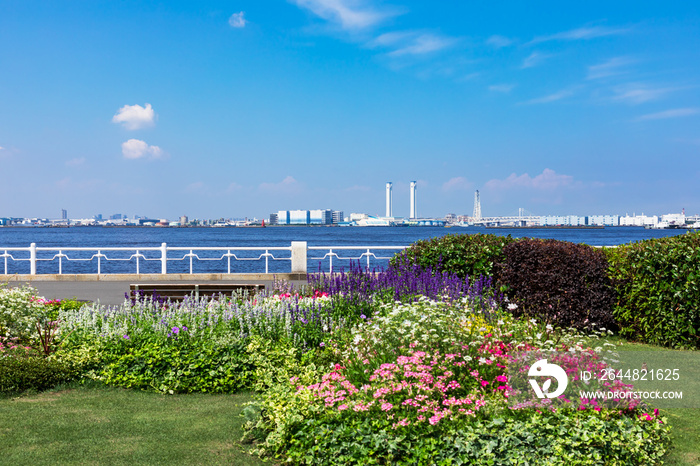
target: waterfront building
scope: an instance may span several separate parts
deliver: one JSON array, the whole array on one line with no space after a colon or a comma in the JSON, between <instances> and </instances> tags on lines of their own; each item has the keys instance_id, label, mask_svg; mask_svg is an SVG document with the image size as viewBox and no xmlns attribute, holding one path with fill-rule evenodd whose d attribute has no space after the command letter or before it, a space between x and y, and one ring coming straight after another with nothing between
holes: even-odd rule
<instances>
[{"instance_id":1,"label":"waterfront building","mask_svg":"<svg viewBox=\"0 0 700 466\"><path fill-rule=\"evenodd\" d=\"M324 210L311 210L309 217L309 224L316 225L329 225L333 223L333 217L332 212L329 208Z\"/></svg>"},{"instance_id":2,"label":"waterfront building","mask_svg":"<svg viewBox=\"0 0 700 466\"><path fill-rule=\"evenodd\" d=\"M287 225L330 225L334 223L334 212L330 209L317 209L315 210L303 210L279 211L275 214L270 214L270 224ZM343 212L337 212L336 215L340 215L339 219L342 221Z\"/></svg>"},{"instance_id":3,"label":"waterfront building","mask_svg":"<svg viewBox=\"0 0 700 466\"><path fill-rule=\"evenodd\" d=\"M279 210L277 216L277 220L278 224L283 225L289 225L290 223L290 212L285 210L285 211Z\"/></svg>"},{"instance_id":4,"label":"waterfront building","mask_svg":"<svg viewBox=\"0 0 700 466\"><path fill-rule=\"evenodd\" d=\"M630 216L627 213L624 217L620 217L619 222L619 226L636 226L641 227L654 226L658 224L659 220L658 216L647 216L643 214Z\"/></svg>"},{"instance_id":5,"label":"waterfront building","mask_svg":"<svg viewBox=\"0 0 700 466\"><path fill-rule=\"evenodd\" d=\"M310 211L306 210L290 210L289 213L289 225L306 225L310 224Z\"/></svg>"},{"instance_id":6,"label":"waterfront building","mask_svg":"<svg viewBox=\"0 0 700 466\"><path fill-rule=\"evenodd\" d=\"M619 226L619 215L595 215L588 217L589 221L588 225L593 226Z\"/></svg>"},{"instance_id":7,"label":"waterfront building","mask_svg":"<svg viewBox=\"0 0 700 466\"><path fill-rule=\"evenodd\" d=\"M666 214L662 216L661 221L666 222L670 225L674 225L679 226L685 225L686 221L686 217L684 213L680 214Z\"/></svg>"},{"instance_id":8,"label":"waterfront building","mask_svg":"<svg viewBox=\"0 0 700 466\"><path fill-rule=\"evenodd\" d=\"M344 220L344 212L342 211L333 211L332 214L332 223L334 224L338 224L343 222Z\"/></svg>"}]
</instances>

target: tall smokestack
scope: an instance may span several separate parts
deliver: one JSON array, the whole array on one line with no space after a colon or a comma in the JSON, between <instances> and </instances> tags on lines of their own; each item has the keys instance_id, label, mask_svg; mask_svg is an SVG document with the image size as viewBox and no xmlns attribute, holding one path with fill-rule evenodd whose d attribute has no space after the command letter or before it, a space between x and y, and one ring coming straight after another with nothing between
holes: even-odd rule
<instances>
[{"instance_id":1,"label":"tall smokestack","mask_svg":"<svg viewBox=\"0 0 700 466\"><path fill-rule=\"evenodd\" d=\"M392 182L387 182L386 185L386 217L393 217L392 206Z\"/></svg>"},{"instance_id":2,"label":"tall smokestack","mask_svg":"<svg viewBox=\"0 0 700 466\"><path fill-rule=\"evenodd\" d=\"M410 210L409 219L413 219L417 218L416 207L416 185L417 185L416 181L411 181L410 184Z\"/></svg>"}]
</instances>

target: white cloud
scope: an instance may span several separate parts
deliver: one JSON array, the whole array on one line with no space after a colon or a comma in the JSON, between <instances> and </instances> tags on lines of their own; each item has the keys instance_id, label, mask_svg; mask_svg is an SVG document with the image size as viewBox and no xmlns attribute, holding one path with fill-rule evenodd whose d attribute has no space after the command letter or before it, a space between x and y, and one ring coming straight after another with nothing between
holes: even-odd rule
<instances>
[{"instance_id":1,"label":"white cloud","mask_svg":"<svg viewBox=\"0 0 700 466\"><path fill-rule=\"evenodd\" d=\"M200 181L189 184L184 189L184 191L188 193L193 193L200 192L205 188L205 184Z\"/></svg>"},{"instance_id":2,"label":"white cloud","mask_svg":"<svg viewBox=\"0 0 700 466\"><path fill-rule=\"evenodd\" d=\"M467 191L473 189L473 184L463 177L453 177L442 185L442 191Z\"/></svg>"},{"instance_id":3,"label":"white cloud","mask_svg":"<svg viewBox=\"0 0 700 466\"><path fill-rule=\"evenodd\" d=\"M239 191L243 189L243 186L235 182L231 182L228 186L226 190L226 192L234 192Z\"/></svg>"},{"instance_id":4,"label":"white cloud","mask_svg":"<svg viewBox=\"0 0 700 466\"><path fill-rule=\"evenodd\" d=\"M558 33L546 36L537 37L530 42L529 45L550 41L588 40L600 37L623 34L629 32L630 29L622 28L614 28L599 26L592 27L584 27Z\"/></svg>"},{"instance_id":5,"label":"white cloud","mask_svg":"<svg viewBox=\"0 0 700 466\"><path fill-rule=\"evenodd\" d=\"M487 39L486 44L498 49L512 45L515 41L504 36L498 35L493 35Z\"/></svg>"},{"instance_id":6,"label":"white cloud","mask_svg":"<svg viewBox=\"0 0 700 466\"><path fill-rule=\"evenodd\" d=\"M377 25L387 19L398 14L396 11L380 11L368 6L366 1L358 0L290 0L298 6L306 9L325 20L338 24L342 29L349 30L359 30L369 28Z\"/></svg>"},{"instance_id":7,"label":"white cloud","mask_svg":"<svg viewBox=\"0 0 700 466\"><path fill-rule=\"evenodd\" d=\"M4 147L0 146L0 150L4 150Z\"/></svg>"},{"instance_id":8,"label":"white cloud","mask_svg":"<svg viewBox=\"0 0 700 466\"><path fill-rule=\"evenodd\" d=\"M442 50L450 47L456 43L457 39L438 35L431 33L415 31L402 31L382 34L368 44L370 47L391 49L386 54L391 57L414 56L423 55Z\"/></svg>"},{"instance_id":9,"label":"white cloud","mask_svg":"<svg viewBox=\"0 0 700 466\"><path fill-rule=\"evenodd\" d=\"M155 122L156 115L151 105L151 104L146 103L144 108L139 105L126 105L118 110L117 114L113 115L112 122L122 124L124 128L131 130L135 130L153 126Z\"/></svg>"},{"instance_id":10,"label":"white cloud","mask_svg":"<svg viewBox=\"0 0 700 466\"><path fill-rule=\"evenodd\" d=\"M562 175L558 174L553 170L545 168L542 173L534 177L530 177L527 173L519 176L514 173L504 180L492 179L485 184L485 187L496 190L504 190L518 188L522 188L540 190L554 190L559 188L572 186L574 183L573 177L568 175Z\"/></svg>"},{"instance_id":11,"label":"white cloud","mask_svg":"<svg viewBox=\"0 0 700 466\"><path fill-rule=\"evenodd\" d=\"M149 145L144 141L136 139L131 139L121 144L123 156L128 159L139 159L147 157L153 159L161 159L165 157L165 153L160 147Z\"/></svg>"},{"instance_id":12,"label":"white cloud","mask_svg":"<svg viewBox=\"0 0 700 466\"><path fill-rule=\"evenodd\" d=\"M529 56L524 59L520 69L525 69L534 67L539 65L552 56L552 55L540 53L535 51L530 54Z\"/></svg>"},{"instance_id":13,"label":"white cloud","mask_svg":"<svg viewBox=\"0 0 700 466\"><path fill-rule=\"evenodd\" d=\"M231 15L228 21L229 25L234 28L242 28L246 26L247 22L247 21L244 17L244 13L242 10L241 12L235 13Z\"/></svg>"},{"instance_id":14,"label":"white cloud","mask_svg":"<svg viewBox=\"0 0 700 466\"><path fill-rule=\"evenodd\" d=\"M632 104L639 104L659 99L669 93L679 90L679 88L669 87L665 88L651 87L644 84L632 83L623 86L619 86L614 89L615 95L612 99L616 101L620 101Z\"/></svg>"},{"instance_id":15,"label":"white cloud","mask_svg":"<svg viewBox=\"0 0 700 466\"><path fill-rule=\"evenodd\" d=\"M619 75L625 73L624 68L635 61L627 57L614 57L600 64L589 66L587 79L599 79L607 77Z\"/></svg>"},{"instance_id":16,"label":"white cloud","mask_svg":"<svg viewBox=\"0 0 700 466\"><path fill-rule=\"evenodd\" d=\"M79 158L74 158L67 161L66 160L66 165L70 167L75 167L83 165L86 161L87 160L83 157Z\"/></svg>"},{"instance_id":17,"label":"white cloud","mask_svg":"<svg viewBox=\"0 0 700 466\"><path fill-rule=\"evenodd\" d=\"M497 85L492 85L488 87L489 90L493 92L506 93L510 93L515 86L516 85L510 84L501 84Z\"/></svg>"},{"instance_id":18,"label":"white cloud","mask_svg":"<svg viewBox=\"0 0 700 466\"><path fill-rule=\"evenodd\" d=\"M551 94L538 98L532 99L524 103L527 104L538 104L555 102L563 99L572 95L573 95L573 91L569 90L561 90L561 91Z\"/></svg>"},{"instance_id":19,"label":"white cloud","mask_svg":"<svg viewBox=\"0 0 700 466\"><path fill-rule=\"evenodd\" d=\"M643 115L637 118L637 121L655 120L664 119L683 117L691 116L696 115L700 113L700 108L680 108L678 109L672 109L660 112L649 114Z\"/></svg>"},{"instance_id":20,"label":"white cloud","mask_svg":"<svg viewBox=\"0 0 700 466\"><path fill-rule=\"evenodd\" d=\"M291 194L300 192L302 189L302 185L296 180L291 176L286 176L281 182L275 183L266 182L259 184L259 190L277 193L286 193Z\"/></svg>"}]
</instances>

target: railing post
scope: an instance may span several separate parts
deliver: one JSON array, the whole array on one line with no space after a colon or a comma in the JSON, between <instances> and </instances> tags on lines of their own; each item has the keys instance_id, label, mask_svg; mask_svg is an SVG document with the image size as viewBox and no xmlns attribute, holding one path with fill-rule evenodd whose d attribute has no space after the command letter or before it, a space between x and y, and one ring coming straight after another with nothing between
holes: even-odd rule
<instances>
[{"instance_id":1,"label":"railing post","mask_svg":"<svg viewBox=\"0 0 700 466\"><path fill-rule=\"evenodd\" d=\"M62 254L62 250L59 250L59 275L63 274L62 273L62 259L63 255Z\"/></svg>"},{"instance_id":2,"label":"railing post","mask_svg":"<svg viewBox=\"0 0 700 466\"><path fill-rule=\"evenodd\" d=\"M307 242L303 241L291 241L291 273L307 273Z\"/></svg>"},{"instance_id":3,"label":"railing post","mask_svg":"<svg viewBox=\"0 0 700 466\"><path fill-rule=\"evenodd\" d=\"M161 248L161 274L167 274L167 245L166 243L162 243Z\"/></svg>"},{"instance_id":4,"label":"railing post","mask_svg":"<svg viewBox=\"0 0 700 466\"><path fill-rule=\"evenodd\" d=\"M139 254L140 254L139 250L136 250L136 271L137 275L140 274L139 259Z\"/></svg>"},{"instance_id":5,"label":"railing post","mask_svg":"<svg viewBox=\"0 0 700 466\"><path fill-rule=\"evenodd\" d=\"M36 275L37 251L36 247L36 243L31 243L30 246L30 274L32 275Z\"/></svg>"}]
</instances>

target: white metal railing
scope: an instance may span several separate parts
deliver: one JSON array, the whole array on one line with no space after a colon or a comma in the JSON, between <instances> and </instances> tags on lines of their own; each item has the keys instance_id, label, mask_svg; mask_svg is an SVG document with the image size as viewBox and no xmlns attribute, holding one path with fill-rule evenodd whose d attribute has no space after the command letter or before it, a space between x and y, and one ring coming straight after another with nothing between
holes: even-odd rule
<instances>
[{"instance_id":1,"label":"white metal railing","mask_svg":"<svg viewBox=\"0 0 700 466\"><path fill-rule=\"evenodd\" d=\"M398 252L408 247L406 246L336 246L332 247L324 246L310 246L307 250L325 250L329 251L322 257L312 257L311 260L324 260L328 257L330 264L330 272L333 272L333 260L334 256L338 260L357 260L359 261L366 257L367 268L370 269L370 259L374 258L376 260L389 260L392 256L376 256L372 250L385 251L389 251L393 250ZM333 251L349 251L353 250L357 251L364 250L364 252L358 256L350 256L342 257Z\"/></svg>"},{"instance_id":2,"label":"white metal railing","mask_svg":"<svg viewBox=\"0 0 700 466\"><path fill-rule=\"evenodd\" d=\"M37 265L42 262L58 261L58 274L64 274L64 263L97 261L96 274L101 275L103 263L114 262L135 262L135 273L140 275L142 263L160 262L160 274L168 274L168 263L175 261L189 261L189 273L193 275L195 262L226 261L226 273L232 273L232 261L265 261L265 274L270 273L270 261L290 261L292 273L306 273L309 260L329 261L329 270L333 272L333 260L366 260L367 268L370 268L371 260L379 261L391 259L392 256L377 255L383 252L404 250L407 246L309 246L303 241L292 241L290 246L276 247L173 247L163 243L158 247L38 247L34 242L28 248L14 247L0 248L1 254L4 264L4 274L9 275L9 261L18 262L29 262L30 275L37 275ZM322 256L308 257L308 251L328 251ZM12 253L28 253L28 258L15 257ZM127 257L108 257L107 253L120 253ZM217 252L221 253L213 257L202 257L207 253ZM67 253L76 253L85 257L70 257ZM243 256L252 253L250 257Z\"/></svg>"}]
</instances>

